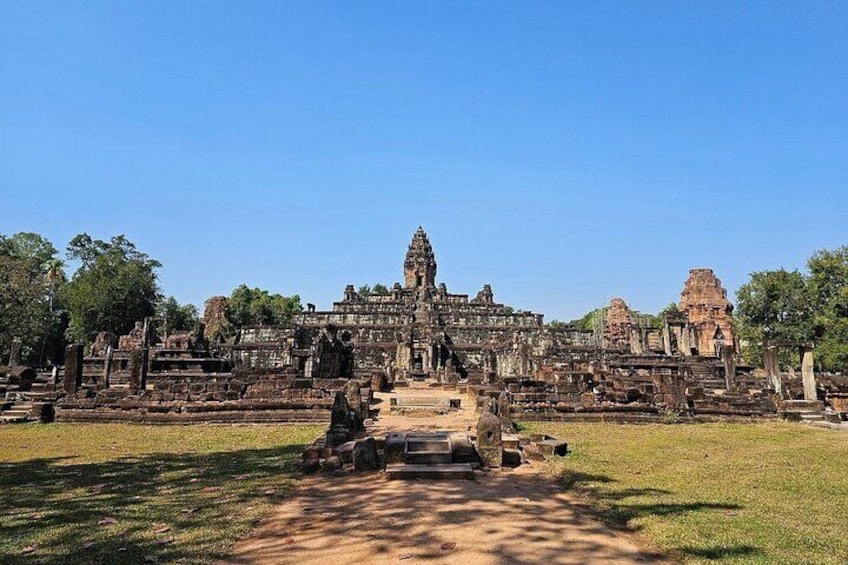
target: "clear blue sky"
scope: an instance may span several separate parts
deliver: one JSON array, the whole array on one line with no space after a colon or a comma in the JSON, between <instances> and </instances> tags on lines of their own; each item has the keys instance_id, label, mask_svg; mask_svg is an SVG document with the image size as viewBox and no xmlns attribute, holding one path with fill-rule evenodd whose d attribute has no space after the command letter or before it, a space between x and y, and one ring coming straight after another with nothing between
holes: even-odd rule
<instances>
[{"instance_id":1,"label":"clear blue sky","mask_svg":"<svg viewBox=\"0 0 848 565\"><path fill-rule=\"evenodd\" d=\"M848 2L277 2L44 2L0 0L0 234L36 230L61 248L79 231L104 239L121 232L163 264L159 279L165 292L195 304L244 282L329 307L348 283L391 283L402 278L401 265L410 237L420 223L428 231L439 262L439 277L451 291L473 293L490 282L497 300L567 321L619 295L642 311L656 311L678 297L689 268L712 267L732 293L755 269L801 268L812 251L848 244Z\"/></svg>"}]
</instances>

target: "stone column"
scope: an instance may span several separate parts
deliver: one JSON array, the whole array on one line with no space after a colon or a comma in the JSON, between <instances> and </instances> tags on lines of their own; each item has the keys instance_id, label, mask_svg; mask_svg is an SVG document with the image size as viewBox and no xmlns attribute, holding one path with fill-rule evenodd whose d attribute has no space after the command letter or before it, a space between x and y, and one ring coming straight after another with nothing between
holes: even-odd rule
<instances>
[{"instance_id":1,"label":"stone column","mask_svg":"<svg viewBox=\"0 0 848 565\"><path fill-rule=\"evenodd\" d=\"M9 366L15 367L20 365L20 356L22 345L22 340L18 337L13 337L10 349Z\"/></svg>"},{"instance_id":2,"label":"stone column","mask_svg":"<svg viewBox=\"0 0 848 565\"><path fill-rule=\"evenodd\" d=\"M113 356L113 347L109 345L106 350L106 355L105 355L102 388L109 388L109 383L111 371L111 367Z\"/></svg>"},{"instance_id":3,"label":"stone column","mask_svg":"<svg viewBox=\"0 0 848 565\"><path fill-rule=\"evenodd\" d=\"M782 383L777 365L777 355L778 351L775 346L771 346L769 342L766 340L763 344L763 362L765 374L768 381L779 396L782 392Z\"/></svg>"},{"instance_id":4,"label":"stone column","mask_svg":"<svg viewBox=\"0 0 848 565\"><path fill-rule=\"evenodd\" d=\"M810 401L818 401L814 371L814 364L812 347L808 346L801 346L800 351L802 380L805 400Z\"/></svg>"},{"instance_id":5,"label":"stone column","mask_svg":"<svg viewBox=\"0 0 848 565\"><path fill-rule=\"evenodd\" d=\"M671 346L671 330L669 324L665 321L662 332L663 347L665 355L672 356L673 354Z\"/></svg>"},{"instance_id":6,"label":"stone column","mask_svg":"<svg viewBox=\"0 0 848 565\"><path fill-rule=\"evenodd\" d=\"M731 391L736 390L736 354L734 346L731 344L722 346L721 351L724 367L726 386L727 390Z\"/></svg>"},{"instance_id":7,"label":"stone column","mask_svg":"<svg viewBox=\"0 0 848 565\"><path fill-rule=\"evenodd\" d=\"M129 388L132 395L138 392L141 386L142 358L141 352L132 350L130 360L130 375Z\"/></svg>"},{"instance_id":8,"label":"stone column","mask_svg":"<svg viewBox=\"0 0 848 565\"><path fill-rule=\"evenodd\" d=\"M681 339L679 345L681 352L684 357L689 357L692 355L691 350L690 330L688 326L687 326L682 329L681 334Z\"/></svg>"},{"instance_id":9,"label":"stone column","mask_svg":"<svg viewBox=\"0 0 848 565\"><path fill-rule=\"evenodd\" d=\"M150 361L150 352L151 334L153 327L152 318L148 317L144 319L143 331L143 335L141 347L140 372L138 384L138 390L145 390Z\"/></svg>"},{"instance_id":10,"label":"stone column","mask_svg":"<svg viewBox=\"0 0 848 565\"><path fill-rule=\"evenodd\" d=\"M84 349L82 344L71 344L66 347L63 387L66 394L70 396L75 394L77 390L82 384L83 370L83 355Z\"/></svg>"},{"instance_id":11,"label":"stone column","mask_svg":"<svg viewBox=\"0 0 848 565\"><path fill-rule=\"evenodd\" d=\"M499 468L502 464L503 452L501 422L500 419L484 407L477 424L477 450L483 464L491 468Z\"/></svg>"},{"instance_id":12,"label":"stone column","mask_svg":"<svg viewBox=\"0 0 848 565\"><path fill-rule=\"evenodd\" d=\"M630 353L635 355L639 355L643 354L643 351L641 335L641 329L637 327L631 327L629 338L630 346Z\"/></svg>"},{"instance_id":13,"label":"stone column","mask_svg":"<svg viewBox=\"0 0 848 565\"><path fill-rule=\"evenodd\" d=\"M501 422L502 430L507 433L514 433L514 427L511 412L511 395L507 392L500 392L498 399L498 415Z\"/></svg>"}]
</instances>

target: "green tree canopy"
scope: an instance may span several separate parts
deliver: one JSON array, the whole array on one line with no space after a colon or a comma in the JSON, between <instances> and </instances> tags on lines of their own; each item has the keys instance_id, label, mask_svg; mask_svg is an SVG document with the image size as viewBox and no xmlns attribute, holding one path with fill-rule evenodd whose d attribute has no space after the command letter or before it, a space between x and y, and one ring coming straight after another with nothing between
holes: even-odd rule
<instances>
[{"instance_id":1,"label":"green tree canopy","mask_svg":"<svg viewBox=\"0 0 848 565\"><path fill-rule=\"evenodd\" d=\"M95 240L84 233L73 238L66 248L69 259L79 261L80 266L64 289L63 297L70 314L70 333L74 340L90 342L98 331L108 331L118 335L125 334L133 328L135 322L155 314L158 291L156 270L162 264L150 258L122 235L115 236L109 241Z\"/></svg>"},{"instance_id":2,"label":"green tree canopy","mask_svg":"<svg viewBox=\"0 0 848 565\"><path fill-rule=\"evenodd\" d=\"M809 299L812 312L812 329L816 342L816 358L819 365L827 370L844 371L848 370L848 245L832 251L820 250L810 257L807 264L810 274L807 281Z\"/></svg>"},{"instance_id":3,"label":"green tree canopy","mask_svg":"<svg viewBox=\"0 0 848 565\"><path fill-rule=\"evenodd\" d=\"M373 287L366 284L361 286L357 289L357 293L360 297L365 298L369 296L389 296L391 293L389 289L384 285L380 283L376 283Z\"/></svg>"},{"instance_id":4,"label":"green tree canopy","mask_svg":"<svg viewBox=\"0 0 848 565\"><path fill-rule=\"evenodd\" d=\"M798 270L790 271L780 269L751 273L749 282L738 288L736 315L740 340L744 345L742 353L747 362L759 366L762 361L762 342L778 340L807 340L812 337L811 326L811 314L806 278ZM785 363L790 361L791 357L785 356L780 360Z\"/></svg>"},{"instance_id":5,"label":"green tree canopy","mask_svg":"<svg viewBox=\"0 0 848 565\"><path fill-rule=\"evenodd\" d=\"M168 334L179 331L186 331L193 330L199 319L198 308L192 304L185 304L181 305L174 297L162 297L157 303L156 308L157 316L163 320L164 327L164 331Z\"/></svg>"},{"instance_id":6,"label":"green tree canopy","mask_svg":"<svg viewBox=\"0 0 848 565\"><path fill-rule=\"evenodd\" d=\"M299 295L285 296L257 288L249 288L246 284L242 284L233 290L228 302L228 316L231 323L237 327L255 325L285 325L289 323L293 314L302 311L302 307Z\"/></svg>"},{"instance_id":7,"label":"green tree canopy","mask_svg":"<svg viewBox=\"0 0 848 565\"><path fill-rule=\"evenodd\" d=\"M3 363L9 354L12 340L17 337L21 339L21 362L31 364L43 362L46 355L56 359L56 350L61 350L61 337L63 326L63 317L61 313L54 311L54 295L64 281L63 263L56 257L57 251L50 241L38 234L26 232L10 236L0 235L0 359Z\"/></svg>"},{"instance_id":8,"label":"green tree canopy","mask_svg":"<svg viewBox=\"0 0 848 565\"><path fill-rule=\"evenodd\" d=\"M590 311L581 318L572 322L573 325L582 330L595 330L600 323L605 318L608 307L600 307Z\"/></svg>"},{"instance_id":9,"label":"green tree canopy","mask_svg":"<svg viewBox=\"0 0 848 565\"><path fill-rule=\"evenodd\" d=\"M50 241L39 234L28 232L22 232L9 236L0 235L0 254L29 261L38 268L49 261L56 260L57 251Z\"/></svg>"},{"instance_id":10,"label":"green tree canopy","mask_svg":"<svg viewBox=\"0 0 848 565\"><path fill-rule=\"evenodd\" d=\"M566 322L561 321L556 319L554 319L549 322L545 324L545 327L550 330L555 331L567 329L572 327L572 325Z\"/></svg>"}]
</instances>

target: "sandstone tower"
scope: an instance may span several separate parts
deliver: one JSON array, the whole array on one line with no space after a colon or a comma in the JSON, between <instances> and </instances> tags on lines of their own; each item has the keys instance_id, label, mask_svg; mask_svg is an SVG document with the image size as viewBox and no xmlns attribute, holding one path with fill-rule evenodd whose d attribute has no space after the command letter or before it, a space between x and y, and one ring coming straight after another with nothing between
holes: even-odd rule
<instances>
[{"instance_id":1,"label":"sandstone tower","mask_svg":"<svg viewBox=\"0 0 848 565\"><path fill-rule=\"evenodd\" d=\"M735 339L732 324L732 313L733 307L727 298L727 291L722 287L721 282L711 269L691 269L681 295L680 310L686 314L688 322L694 333L692 345L701 356L720 356L723 345L735 345Z\"/></svg>"},{"instance_id":2,"label":"sandstone tower","mask_svg":"<svg viewBox=\"0 0 848 565\"><path fill-rule=\"evenodd\" d=\"M406 289L421 288L434 288L437 266L432 247L423 228L419 227L412 238L404 263L404 273L405 285Z\"/></svg>"}]
</instances>

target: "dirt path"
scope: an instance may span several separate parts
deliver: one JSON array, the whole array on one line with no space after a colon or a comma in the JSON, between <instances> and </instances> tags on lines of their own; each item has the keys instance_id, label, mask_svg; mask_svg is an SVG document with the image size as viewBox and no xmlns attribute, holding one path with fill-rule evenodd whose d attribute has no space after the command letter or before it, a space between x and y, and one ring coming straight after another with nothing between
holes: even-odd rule
<instances>
[{"instance_id":1,"label":"dirt path","mask_svg":"<svg viewBox=\"0 0 848 565\"><path fill-rule=\"evenodd\" d=\"M476 481L388 481L383 475L315 476L301 483L278 509L248 537L238 543L228 564L283 564L320 565L413 563L494 565L499 564L627 564L648 562L630 538L607 528L580 512L569 495L531 471L480 474Z\"/></svg>"},{"instance_id":2,"label":"dirt path","mask_svg":"<svg viewBox=\"0 0 848 565\"><path fill-rule=\"evenodd\" d=\"M516 471L476 472L474 481L388 481L383 474L316 475L301 482L282 505L250 535L239 542L227 563L234 565L296 564L300 565L393 564L425 563L434 565L451 564L493 565L498 564L626 564L650 562L629 537L609 529L579 510L575 498L538 474L536 468L525 466ZM420 418L387 414L391 394L420 395L425 391L409 389L379 396L381 413L369 431L376 434L388 430L468 430L475 420L473 400L463 397L464 410L453 414ZM444 391L426 391L429 396L459 396Z\"/></svg>"}]
</instances>

